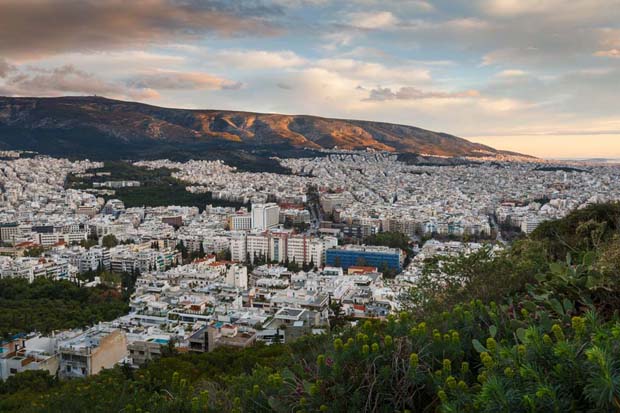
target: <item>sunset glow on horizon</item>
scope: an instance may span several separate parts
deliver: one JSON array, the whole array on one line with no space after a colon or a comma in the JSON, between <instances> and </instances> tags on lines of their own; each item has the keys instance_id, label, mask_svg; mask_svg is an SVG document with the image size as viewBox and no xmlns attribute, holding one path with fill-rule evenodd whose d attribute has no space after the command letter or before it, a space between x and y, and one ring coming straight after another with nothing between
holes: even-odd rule
<instances>
[{"instance_id":1,"label":"sunset glow on horizon","mask_svg":"<svg viewBox=\"0 0 620 413\"><path fill-rule=\"evenodd\" d=\"M588 159L592 158L613 159L620 159L620 134L615 135L588 135L572 136L568 135L522 136L467 137L470 141L484 144L499 149L511 151L547 159Z\"/></svg>"}]
</instances>

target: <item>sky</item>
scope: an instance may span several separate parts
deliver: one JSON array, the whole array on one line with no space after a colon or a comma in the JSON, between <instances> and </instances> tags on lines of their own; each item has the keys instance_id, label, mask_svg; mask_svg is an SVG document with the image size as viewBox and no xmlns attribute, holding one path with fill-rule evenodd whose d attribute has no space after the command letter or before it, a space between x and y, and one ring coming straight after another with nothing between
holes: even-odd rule
<instances>
[{"instance_id":1,"label":"sky","mask_svg":"<svg viewBox=\"0 0 620 413\"><path fill-rule=\"evenodd\" d=\"M0 95L25 96L98 95L171 107L243 110L386 121L450 133L502 149L555 158L620 157L620 0L250 0L246 1L174 0L0 0Z\"/></svg>"}]
</instances>

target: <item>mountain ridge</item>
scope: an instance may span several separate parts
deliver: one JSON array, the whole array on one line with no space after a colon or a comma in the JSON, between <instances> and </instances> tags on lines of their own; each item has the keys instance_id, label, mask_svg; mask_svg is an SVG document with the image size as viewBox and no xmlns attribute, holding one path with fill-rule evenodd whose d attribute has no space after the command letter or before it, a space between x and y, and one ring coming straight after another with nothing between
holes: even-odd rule
<instances>
[{"instance_id":1,"label":"mountain ridge","mask_svg":"<svg viewBox=\"0 0 620 413\"><path fill-rule=\"evenodd\" d=\"M72 150L71 145L99 146L103 143L115 145L119 151L134 147L157 145L192 147L223 145L264 148L285 147L300 149L368 149L449 157L501 155L513 155L513 153L496 149L445 133L431 131L413 126L353 119L336 119L310 115L294 115L208 109L189 109L167 108L136 102L128 102L96 96L68 96L64 97L0 97L0 145L5 149L22 149L47 151L51 145Z\"/></svg>"}]
</instances>

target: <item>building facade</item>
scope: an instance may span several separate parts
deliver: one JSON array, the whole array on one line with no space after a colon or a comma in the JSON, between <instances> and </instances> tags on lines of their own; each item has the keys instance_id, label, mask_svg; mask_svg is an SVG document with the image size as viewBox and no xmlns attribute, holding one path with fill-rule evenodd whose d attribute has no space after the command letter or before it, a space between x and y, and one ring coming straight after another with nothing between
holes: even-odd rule
<instances>
[{"instance_id":1,"label":"building facade","mask_svg":"<svg viewBox=\"0 0 620 413\"><path fill-rule=\"evenodd\" d=\"M349 245L343 247L327 249L326 254L326 265L337 267L341 267L345 270L352 266L372 266L380 269L387 268L391 270L401 271L404 258L402 251L398 249L384 247L370 246L361 246Z\"/></svg>"}]
</instances>

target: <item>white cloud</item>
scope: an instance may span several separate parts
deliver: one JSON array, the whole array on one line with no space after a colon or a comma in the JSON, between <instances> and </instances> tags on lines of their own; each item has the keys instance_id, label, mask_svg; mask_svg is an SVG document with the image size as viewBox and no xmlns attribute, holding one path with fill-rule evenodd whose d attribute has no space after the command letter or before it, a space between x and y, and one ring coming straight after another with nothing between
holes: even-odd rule
<instances>
[{"instance_id":1,"label":"white cloud","mask_svg":"<svg viewBox=\"0 0 620 413\"><path fill-rule=\"evenodd\" d=\"M307 64L307 60L303 58L291 51L276 51L254 50L227 50L216 53L217 59L226 64L240 67L244 69L273 69L297 67Z\"/></svg>"},{"instance_id":2,"label":"white cloud","mask_svg":"<svg viewBox=\"0 0 620 413\"><path fill-rule=\"evenodd\" d=\"M517 69L508 69L500 72L496 75L496 77L501 78L514 78L526 76L529 74L525 71Z\"/></svg>"},{"instance_id":3,"label":"white cloud","mask_svg":"<svg viewBox=\"0 0 620 413\"><path fill-rule=\"evenodd\" d=\"M133 87L141 89L170 90L196 89L201 90L238 89L243 85L241 83L229 80L212 74L201 72L190 72L168 71L159 70L150 72L140 73L135 75L130 79L129 84Z\"/></svg>"},{"instance_id":4,"label":"white cloud","mask_svg":"<svg viewBox=\"0 0 620 413\"><path fill-rule=\"evenodd\" d=\"M32 67L25 69L18 67L7 76L3 84L0 83L0 94L16 96L50 96L71 95L75 94L84 95L98 94L117 98L144 99L152 99L160 97L158 92L148 87L127 87L120 82L106 80L92 73L86 72L72 65L65 65L51 69L36 68Z\"/></svg>"},{"instance_id":5,"label":"white cloud","mask_svg":"<svg viewBox=\"0 0 620 413\"><path fill-rule=\"evenodd\" d=\"M345 19L344 23L362 29L378 29L393 28L399 21L392 12L386 11L381 11L379 12L357 12L348 14Z\"/></svg>"},{"instance_id":6,"label":"white cloud","mask_svg":"<svg viewBox=\"0 0 620 413\"><path fill-rule=\"evenodd\" d=\"M412 87L402 87L396 90L393 90L389 88L378 88L370 90L367 100L372 101L403 100L441 99L456 99L477 97L480 95L478 91L474 90L470 90L459 92L427 91L422 90Z\"/></svg>"},{"instance_id":7,"label":"white cloud","mask_svg":"<svg viewBox=\"0 0 620 413\"><path fill-rule=\"evenodd\" d=\"M502 18L508 18L530 16L544 16L553 20L570 21L583 21L587 19L607 18L611 10L612 14L615 7L620 7L620 2L617 0L481 0L479 3L482 11L487 14Z\"/></svg>"},{"instance_id":8,"label":"white cloud","mask_svg":"<svg viewBox=\"0 0 620 413\"><path fill-rule=\"evenodd\" d=\"M316 62L316 66L323 68L330 71L339 73L345 76L364 82L397 84L408 83L427 83L431 81L431 73L429 69L410 65L398 66L387 66L379 63L353 59L338 58L332 59L321 59Z\"/></svg>"},{"instance_id":9,"label":"white cloud","mask_svg":"<svg viewBox=\"0 0 620 413\"><path fill-rule=\"evenodd\" d=\"M600 57L620 58L620 49L610 49L608 50L601 50L594 53L595 56Z\"/></svg>"}]
</instances>

